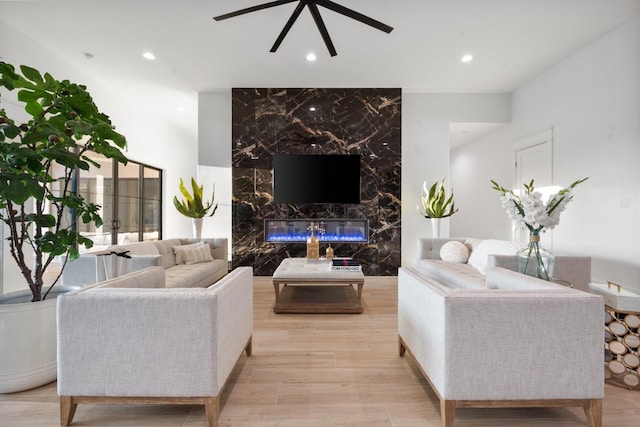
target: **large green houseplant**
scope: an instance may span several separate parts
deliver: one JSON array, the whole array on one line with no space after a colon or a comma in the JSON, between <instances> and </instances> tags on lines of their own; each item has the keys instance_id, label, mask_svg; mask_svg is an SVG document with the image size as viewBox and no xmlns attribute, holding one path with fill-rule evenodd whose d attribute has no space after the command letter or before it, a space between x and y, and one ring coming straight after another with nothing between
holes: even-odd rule
<instances>
[{"instance_id":1,"label":"large green houseplant","mask_svg":"<svg viewBox=\"0 0 640 427\"><path fill-rule=\"evenodd\" d=\"M115 130L108 116L100 112L84 86L65 80L56 80L48 73L43 74L31 67L20 66L18 71L12 64L0 62L0 90L17 93L17 100L22 103L29 119L25 121L10 118L4 108L0 108L0 219L8 228L9 254L17 264L32 294L31 301L40 301L46 297L48 290L43 292L45 273L56 257L73 260L79 256L78 246L92 247L93 242L76 231L72 218L99 226L103 223L99 213L100 206L89 202L77 193L73 184L78 171L101 166L89 157L91 151L124 163L128 162L122 150L126 147L126 138ZM54 284L60 277L63 266Z\"/></svg>"}]
</instances>

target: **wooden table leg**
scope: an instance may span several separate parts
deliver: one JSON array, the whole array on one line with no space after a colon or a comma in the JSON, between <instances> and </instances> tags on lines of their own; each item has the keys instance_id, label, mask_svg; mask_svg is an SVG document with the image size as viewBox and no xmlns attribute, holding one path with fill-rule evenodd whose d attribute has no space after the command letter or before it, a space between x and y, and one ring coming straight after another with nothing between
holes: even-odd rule
<instances>
[{"instance_id":1,"label":"wooden table leg","mask_svg":"<svg viewBox=\"0 0 640 427\"><path fill-rule=\"evenodd\" d=\"M275 283L275 282L273 283L275 294L275 300L274 309L278 308L279 303L280 291L280 283Z\"/></svg>"},{"instance_id":2,"label":"wooden table leg","mask_svg":"<svg viewBox=\"0 0 640 427\"><path fill-rule=\"evenodd\" d=\"M358 286L357 292L358 302L360 305L361 307L362 305L362 292L364 283L359 283Z\"/></svg>"}]
</instances>

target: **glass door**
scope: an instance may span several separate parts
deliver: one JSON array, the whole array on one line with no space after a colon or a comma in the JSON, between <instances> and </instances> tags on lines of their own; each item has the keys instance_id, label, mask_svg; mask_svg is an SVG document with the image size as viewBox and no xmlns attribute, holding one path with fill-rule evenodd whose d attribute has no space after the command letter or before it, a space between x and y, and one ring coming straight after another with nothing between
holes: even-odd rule
<instances>
[{"instance_id":1,"label":"glass door","mask_svg":"<svg viewBox=\"0 0 640 427\"><path fill-rule=\"evenodd\" d=\"M139 206L141 181L140 177L142 165L130 161L127 165L118 164L117 175L117 187L115 212L117 212L114 224L114 228L117 235L116 240L116 244L124 244L141 241L141 236L140 217L142 211Z\"/></svg>"},{"instance_id":2,"label":"glass door","mask_svg":"<svg viewBox=\"0 0 640 427\"><path fill-rule=\"evenodd\" d=\"M155 240L161 239L162 209L162 188L161 171L152 167L143 166L143 180L141 200L142 204L142 216L141 221L144 241Z\"/></svg>"},{"instance_id":3,"label":"glass door","mask_svg":"<svg viewBox=\"0 0 640 427\"><path fill-rule=\"evenodd\" d=\"M79 171L78 191L85 199L101 206L100 213L104 223L100 228L77 221L77 229L83 235L94 241L94 247L90 250L103 249L110 245L162 239L162 170L131 161L125 166L94 152L90 157L102 166L98 168L92 168L88 171ZM80 251L87 251L81 246Z\"/></svg>"},{"instance_id":4,"label":"glass door","mask_svg":"<svg viewBox=\"0 0 640 427\"><path fill-rule=\"evenodd\" d=\"M113 161L97 153L86 153L92 160L100 164L100 168L91 167L89 171L80 170L77 182L77 191L81 195L88 201L101 206L99 213L103 221L103 225L95 228L95 224L84 224L79 218L76 222L77 231L94 242L94 246L91 250L103 249L110 245L112 241L111 233L113 217L112 211L114 190L113 185ZM87 250L82 246L78 249L82 252Z\"/></svg>"}]
</instances>

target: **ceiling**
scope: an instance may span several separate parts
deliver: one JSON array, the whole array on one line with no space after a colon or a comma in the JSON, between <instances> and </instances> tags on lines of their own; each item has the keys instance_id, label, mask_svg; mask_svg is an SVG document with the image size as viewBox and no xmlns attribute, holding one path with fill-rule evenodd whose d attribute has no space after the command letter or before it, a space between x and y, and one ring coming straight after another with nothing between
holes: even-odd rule
<instances>
[{"instance_id":1,"label":"ceiling","mask_svg":"<svg viewBox=\"0 0 640 427\"><path fill-rule=\"evenodd\" d=\"M98 79L140 91L144 86L193 97L202 91L226 91L232 87L401 87L405 93L509 93L537 75L640 12L640 0L337 0L340 4L394 27L390 35L326 9L319 9L339 55L331 58L309 12L303 12L275 54L268 51L296 6L296 2L217 22L212 17L262 3L267 0L84 0L12 1L0 0L0 21L29 35ZM157 58L153 61L141 58L144 51L152 51ZM461 63L462 54L473 54L474 61ZM304 59L309 51L318 55L314 63Z\"/></svg>"}]
</instances>

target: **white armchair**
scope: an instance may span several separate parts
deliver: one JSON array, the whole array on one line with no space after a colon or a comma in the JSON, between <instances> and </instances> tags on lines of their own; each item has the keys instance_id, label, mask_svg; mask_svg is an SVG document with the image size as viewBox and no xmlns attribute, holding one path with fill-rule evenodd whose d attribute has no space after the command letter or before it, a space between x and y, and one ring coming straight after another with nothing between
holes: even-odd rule
<instances>
[{"instance_id":1,"label":"white armchair","mask_svg":"<svg viewBox=\"0 0 640 427\"><path fill-rule=\"evenodd\" d=\"M205 404L209 427L217 426L220 393L243 350L250 356L253 320L252 267L239 267L209 288L164 288L164 268L152 267L146 269L115 278L100 285L66 294L58 298L58 391L61 409L61 425L71 424L78 403L148 403Z\"/></svg>"},{"instance_id":2,"label":"white armchair","mask_svg":"<svg viewBox=\"0 0 640 427\"><path fill-rule=\"evenodd\" d=\"M410 268L400 268L398 279L398 323L400 356L410 353L440 399L442 427L452 427L456 408L505 407L583 406L590 427L600 427L602 418L601 406L604 390L603 357L603 301L601 297L499 268L492 268L486 274L486 289L455 289L431 279Z\"/></svg>"}]
</instances>

